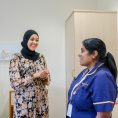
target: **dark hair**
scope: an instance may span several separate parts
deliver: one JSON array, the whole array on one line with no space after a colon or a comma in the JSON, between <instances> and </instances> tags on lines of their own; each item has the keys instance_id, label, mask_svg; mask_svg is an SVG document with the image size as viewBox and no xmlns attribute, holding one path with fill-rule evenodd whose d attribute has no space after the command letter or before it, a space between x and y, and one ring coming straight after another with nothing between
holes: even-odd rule
<instances>
[{"instance_id":1,"label":"dark hair","mask_svg":"<svg viewBox=\"0 0 118 118\"><path fill-rule=\"evenodd\" d=\"M88 53L94 53L92 52L96 50L98 53L99 57L99 61L100 61L104 62L107 67L108 67L110 71L113 75L115 79L116 82L117 74L117 68L115 60L113 56L110 52L106 53L106 46L104 42L100 39L96 38L87 38L89 39L85 39L82 43L85 48L90 52Z\"/></svg>"}]
</instances>

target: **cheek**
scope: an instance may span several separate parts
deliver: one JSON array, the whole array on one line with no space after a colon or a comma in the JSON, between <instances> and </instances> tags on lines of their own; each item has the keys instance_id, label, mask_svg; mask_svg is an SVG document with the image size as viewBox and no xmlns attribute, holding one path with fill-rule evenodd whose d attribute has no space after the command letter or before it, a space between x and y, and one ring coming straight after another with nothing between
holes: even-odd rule
<instances>
[{"instance_id":1,"label":"cheek","mask_svg":"<svg viewBox=\"0 0 118 118\"><path fill-rule=\"evenodd\" d=\"M28 44L28 48L31 50L32 49L31 44Z\"/></svg>"},{"instance_id":2,"label":"cheek","mask_svg":"<svg viewBox=\"0 0 118 118\"><path fill-rule=\"evenodd\" d=\"M28 41L27 45L28 45L29 48L31 44L31 41Z\"/></svg>"},{"instance_id":3,"label":"cheek","mask_svg":"<svg viewBox=\"0 0 118 118\"><path fill-rule=\"evenodd\" d=\"M82 54L80 58L80 62L82 65L86 65L91 62L91 57L87 55L89 54L84 53L86 54Z\"/></svg>"},{"instance_id":4,"label":"cheek","mask_svg":"<svg viewBox=\"0 0 118 118\"><path fill-rule=\"evenodd\" d=\"M86 53L82 53L80 57L80 59L85 60L87 59L85 58L89 58L88 57Z\"/></svg>"},{"instance_id":5,"label":"cheek","mask_svg":"<svg viewBox=\"0 0 118 118\"><path fill-rule=\"evenodd\" d=\"M36 42L36 46L40 45L39 44L39 42Z\"/></svg>"},{"instance_id":6,"label":"cheek","mask_svg":"<svg viewBox=\"0 0 118 118\"><path fill-rule=\"evenodd\" d=\"M29 42L27 45L29 49L30 47Z\"/></svg>"},{"instance_id":7,"label":"cheek","mask_svg":"<svg viewBox=\"0 0 118 118\"><path fill-rule=\"evenodd\" d=\"M90 56L86 56L85 60L85 64L88 65L92 62L92 58Z\"/></svg>"},{"instance_id":8,"label":"cheek","mask_svg":"<svg viewBox=\"0 0 118 118\"><path fill-rule=\"evenodd\" d=\"M30 50L33 51L35 50L32 48L32 42L30 40L27 45Z\"/></svg>"}]
</instances>

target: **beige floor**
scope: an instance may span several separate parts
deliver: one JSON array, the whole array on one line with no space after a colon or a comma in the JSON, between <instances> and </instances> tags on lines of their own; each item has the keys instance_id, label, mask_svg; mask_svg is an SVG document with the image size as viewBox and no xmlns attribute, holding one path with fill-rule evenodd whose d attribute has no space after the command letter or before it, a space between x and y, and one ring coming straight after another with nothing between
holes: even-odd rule
<instances>
[{"instance_id":1,"label":"beige floor","mask_svg":"<svg viewBox=\"0 0 118 118\"><path fill-rule=\"evenodd\" d=\"M112 113L112 118L118 118L118 104L116 104Z\"/></svg>"}]
</instances>

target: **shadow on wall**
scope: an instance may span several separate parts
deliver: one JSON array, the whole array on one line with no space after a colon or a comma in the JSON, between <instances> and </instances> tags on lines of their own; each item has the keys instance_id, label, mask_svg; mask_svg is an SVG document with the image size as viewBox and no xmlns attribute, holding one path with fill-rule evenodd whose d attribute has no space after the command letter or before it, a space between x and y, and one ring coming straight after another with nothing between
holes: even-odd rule
<instances>
[{"instance_id":1,"label":"shadow on wall","mask_svg":"<svg viewBox=\"0 0 118 118\"><path fill-rule=\"evenodd\" d=\"M51 86L50 85L49 92L49 106L50 110L49 108L50 112L50 118L65 118L66 114L66 92L65 88L59 88Z\"/></svg>"},{"instance_id":2,"label":"shadow on wall","mask_svg":"<svg viewBox=\"0 0 118 118\"><path fill-rule=\"evenodd\" d=\"M9 90L11 90L9 79L9 73L8 75L9 69L9 61L3 61L1 62L0 60L0 118L8 118L9 114Z\"/></svg>"},{"instance_id":3,"label":"shadow on wall","mask_svg":"<svg viewBox=\"0 0 118 118\"><path fill-rule=\"evenodd\" d=\"M0 118L9 118L9 99L7 99L7 101L2 109L2 113L0 114ZM6 96L3 96L3 100L4 98Z\"/></svg>"}]
</instances>

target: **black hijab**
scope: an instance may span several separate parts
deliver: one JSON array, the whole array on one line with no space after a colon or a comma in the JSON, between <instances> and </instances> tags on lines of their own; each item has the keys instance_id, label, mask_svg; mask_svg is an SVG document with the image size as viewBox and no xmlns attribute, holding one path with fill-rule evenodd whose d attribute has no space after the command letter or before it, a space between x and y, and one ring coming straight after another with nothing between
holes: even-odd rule
<instances>
[{"instance_id":1,"label":"black hijab","mask_svg":"<svg viewBox=\"0 0 118 118\"><path fill-rule=\"evenodd\" d=\"M35 34L39 37L38 33L36 31L32 30L27 30L29 31L26 31L23 37L23 41L21 43L22 47L23 47L21 51L21 54L27 59L35 61L39 58L39 53L38 53L35 51L31 51L28 47L27 45L28 41L33 34Z\"/></svg>"}]
</instances>

